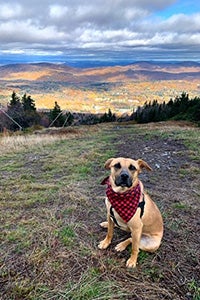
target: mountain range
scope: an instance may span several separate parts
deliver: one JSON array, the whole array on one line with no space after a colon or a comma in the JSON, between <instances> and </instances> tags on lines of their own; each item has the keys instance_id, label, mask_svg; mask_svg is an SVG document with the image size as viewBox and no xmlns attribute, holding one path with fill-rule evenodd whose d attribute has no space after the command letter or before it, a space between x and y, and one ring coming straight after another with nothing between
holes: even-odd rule
<instances>
[{"instance_id":1,"label":"mountain range","mask_svg":"<svg viewBox=\"0 0 200 300\"><path fill-rule=\"evenodd\" d=\"M165 63L161 62L137 62L130 65L122 66L113 66L89 68L76 68L63 64L42 63L12 64L0 66L0 103L5 106L8 103L12 93L14 91L21 96L26 93L32 96L36 103L38 109L52 109L56 100L63 110L83 112L105 112L109 108L114 112L130 112L137 106L142 105L147 101L157 100L160 102L167 101L179 95L183 92L187 92L192 97L199 96L200 90L200 64L196 62Z\"/></svg>"}]
</instances>

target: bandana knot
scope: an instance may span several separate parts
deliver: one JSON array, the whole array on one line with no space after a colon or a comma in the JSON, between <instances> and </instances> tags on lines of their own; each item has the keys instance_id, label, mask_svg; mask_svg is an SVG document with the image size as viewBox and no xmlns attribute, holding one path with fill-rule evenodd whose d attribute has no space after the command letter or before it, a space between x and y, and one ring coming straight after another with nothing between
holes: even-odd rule
<instances>
[{"instance_id":1,"label":"bandana knot","mask_svg":"<svg viewBox=\"0 0 200 300\"><path fill-rule=\"evenodd\" d=\"M135 213L138 207L141 194L141 190L139 182L134 188L133 188L123 193L118 193L114 191L113 190L110 183L109 178L108 176L107 178L102 181L101 185L107 184L106 193L107 196L112 206L123 220L127 223L133 216Z\"/></svg>"}]
</instances>

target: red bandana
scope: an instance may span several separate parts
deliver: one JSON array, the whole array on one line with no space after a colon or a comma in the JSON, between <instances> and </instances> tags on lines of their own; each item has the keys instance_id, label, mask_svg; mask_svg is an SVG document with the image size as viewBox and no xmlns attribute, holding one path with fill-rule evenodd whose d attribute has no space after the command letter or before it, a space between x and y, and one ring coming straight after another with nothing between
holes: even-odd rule
<instances>
[{"instance_id":1,"label":"red bandana","mask_svg":"<svg viewBox=\"0 0 200 300\"><path fill-rule=\"evenodd\" d=\"M109 176L102 181L101 185L107 184L106 193L107 196L111 204L116 211L122 219L126 222L127 222L132 218L136 211L137 210L141 194L141 190L139 182L138 185L132 189L127 191L128 192L120 193L114 192L109 181Z\"/></svg>"}]
</instances>

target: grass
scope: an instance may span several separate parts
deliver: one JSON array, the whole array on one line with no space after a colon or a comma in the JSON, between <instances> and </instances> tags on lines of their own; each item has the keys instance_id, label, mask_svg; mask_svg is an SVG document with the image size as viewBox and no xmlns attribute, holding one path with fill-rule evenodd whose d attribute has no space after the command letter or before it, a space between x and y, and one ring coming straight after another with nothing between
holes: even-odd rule
<instances>
[{"instance_id":1,"label":"grass","mask_svg":"<svg viewBox=\"0 0 200 300\"><path fill-rule=\"evenodd\" d=\"M199 148L198 129L191 127L183 128L176 125L155 125L150 132L145 125L120 125L116 128L115 124L76 128L75 133L38 136L34 135L0 138L0 143L2 150L0 154L1 174L0 199L0 239L1 245L0 268L0 298L7 300L22 299L34 300L51 299L93 300L122 299L184 299L182 293L190 293L195 300L199 292L197 278L192 275L191 270L185 275L186 281L182 292L175 284L179 272L183 272L176 265L168 247L168 242L164 241L161 249L155 255L139 252L138 267L135 271L126 270L125 262L129 255L130 247L123 254L116 254L113 245L106 251L98 251L97 244L105 233L100 229L99 224L105 216L104 199L104 189L100 184L101 180L109 173L102 168L107 158L117 155L120 147L124 149L123 139L126 135L134 142L137 136L147 142L153 138L179 140L184 143L191 160L198 162ZM184 230L184 236L188 236L188 232L185 228L188 216L183 214L181 219L174 217L174 213L187 214L191 206L182 199L174 203L168 204L160 202L160 206L167 221L167 239L171 231L175 234L181 234L180 230ZM196 166L189 166L190 173L180 173L180 178L192 173L195 183L199 178L199 173ZM189 255L193 251L193 263L197 262L194 249L187 249ZM114 243L122 238L121 233L117 231ZM155 176L153 183L159 179ZM167 258L167 264L162 260Z\"/></svg>"},{"instance_id":2,"label":"grass","mask_svg":"<svg viewBox=\"0 0 200 300\"><path fill-rule=\"evenodd\" d=\"M1 151L1 162L3 178L0 196L2 215L1 240L3 244L4 259L6 259L6 253L10 252L22 258L23 261L31 265L31 272L51 273L58 272L61 263L52 263L54 254L59 257L65 256L66 246L72 253L73 244L78 246L76 215L81 213L84 206L88 205L88 200L84 190L79 182L86 182L91 175L94 162L100 167L99 163L106 158L106 150L99 154L100 149L105 147L104 137L99 140L97 128L97 135L83 134L78 141L76 136L67 137L61 136L52 136L36 137L30 136L7 137L1 140L4 156ZM5 297L9 299L23 298L34 299L43 298L43 291L37 287L41 285L39 281L33 285L28 275L21 271L15 270L14 281L9 282ZM105 284L98 285L98 279L91 283L91 278L83 276L84 283L76 284L73 293L83 295L92 299L96 293L101 294ZM68 288L64 288L64 292L58 291L60 299L66 295L72 293L70 285L74 284L74 280L70 281L66 276ZM3 277L7 278L11 276L12 269L17 267L6 266L1 258L3 265ZM44 295L55 294L49 290ZM57 247L56 254L51 253ZM8 258L7 263L11 264Z\"/></svg>"},{"instance_id":3,"label":"grass","mask_svg":"<svg viewBox=\"0 0 200 300\"><path fill-rule=\"evenodd\" d=\"M76 300L87 299L97 299L101 300L113 299L113 295L115 292L115 296L119 298L120 297L126 296L126 293L122 291L121 292L117 291L116 285L117 283L113 281L113 282L101 280L101 275L98 270L99 269L94 268L90 268L85 271L82 275L81 279L76 283L70 283L67 287L66 291L65 292L62 296L67 297L66 299L72 299Z\"/></svg>"},{"instance_id":4,"label":"grass","mask_svg":"<svg viewBox=\"0 0 200 300\"><path fill-rule=\"evenodd\" d=\"M30 149L36 145L40 148L46 145L51 144L61 139L61 137L59 136L53 135L55 136L45 135L41 136L37 135L12 135L14 136L10 136L4 137L0 139L0 143L2 151L1 150L1 155L2 157L2 153L4 157L5 153L10 153L22 151L26 151L26 150Z\"/></svg>"},{"instance_id":5,"label":"grass","mask_svg":"<svg viewBox=\"0 0 200 300\"><path fill-rule=\"evenodd\" d=\"M188 283L189 292L190 290L193 294L193 299L196 300L200 299L200 288L197 282L193 279L192 281Z\"/></svg>"},{"instance_id":6,"label":"grass","mask_svg":"<svg viewBox=\"0 0 200 300\"><path fill-rule=\"evenodd\" d=\"M59 238L59 240L64 244L62 245L68 246L73 244L75 236L75 230L72 225L68 225L60 229L55 232L55 236Z\"/></svg>"}]
</instances>

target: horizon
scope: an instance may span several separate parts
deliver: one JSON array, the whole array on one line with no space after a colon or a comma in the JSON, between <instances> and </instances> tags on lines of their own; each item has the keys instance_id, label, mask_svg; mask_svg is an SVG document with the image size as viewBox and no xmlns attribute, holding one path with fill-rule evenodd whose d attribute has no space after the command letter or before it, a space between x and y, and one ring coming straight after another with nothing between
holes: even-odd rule
<instances>
[{"instance_id":1,"label":"horizon","mask_svg":"<svg viewBox=\"0 0 200 300\"><path fill-rule=\"evenodd\" d=\"M112 60L113 59L102 60L96 61L98 60L72 58L72 59L68 58L67 61L65 57L61 58L62 57L54 57L54 59L47 57L44 60L44 57L40 57L40 58L32 56L33 57L17 57L9 56L5 58L2 59L0 55L0 66L23 64L60 64L76 68L89 68L108 67L123 66L127 66L139 63L159 64L163 65L170 64L200 64L200 60L196 59L197 60L183 59L147 59L139 60L123 59L123 58Z\"/></svg>"},{"instance_id":2,"label":"horizon","mask_svg":"<svg viewBox=\"0 0 200 300\"><path fill-rule=\"evenodd\" d=\"M193 61L200 62L200 2L192 0L152 0L150 4L148 0L122 0L114 1L106 0L89 3L85 0L69 1L58 0L56 4L49 0L39 1L12 0L12 3L0 3L0 41L1 45L0 54L0 63L20 63L43 62L80 64L85 62L94 66L100 64L108 65L123 64L138 61Z\"/></svg>"}]
</instances>

